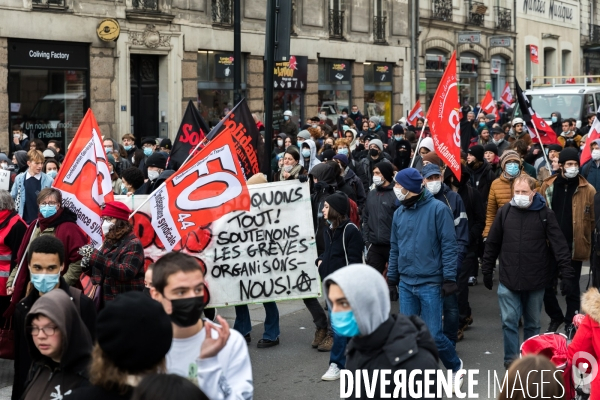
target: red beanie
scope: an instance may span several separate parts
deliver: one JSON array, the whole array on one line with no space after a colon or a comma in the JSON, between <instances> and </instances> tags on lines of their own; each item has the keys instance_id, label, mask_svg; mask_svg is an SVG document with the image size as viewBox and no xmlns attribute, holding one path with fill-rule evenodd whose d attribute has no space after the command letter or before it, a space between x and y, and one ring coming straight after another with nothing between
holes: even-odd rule
<instances>
[{"instance_id":1,"label":"red beanie","mask_svg":"<svg viewBox=\"0 0 600 400\"><path fill-rule=\"evenodd\" d=\"M107 203L106 203L101 215L103 217L110 217L128 221L131 211L124 203L117 201L112 201Z\"/></svg>"}]
</instances>

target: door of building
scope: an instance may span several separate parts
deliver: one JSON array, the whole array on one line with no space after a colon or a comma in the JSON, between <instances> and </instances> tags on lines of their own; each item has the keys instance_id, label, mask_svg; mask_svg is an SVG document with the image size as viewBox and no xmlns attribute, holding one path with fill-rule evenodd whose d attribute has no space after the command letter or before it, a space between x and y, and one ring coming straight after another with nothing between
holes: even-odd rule
<instances>
[{"instance_id":1,"label":"door of building","mask_svg":"<svg viewBox=\"0 0 600 400\"><path fill-rule=\"evenodd\" d=\"M131 112L131 132L136 138L136 145L140 145L142 137L158 137L159 117L159 79L158 56L153 55L135 54L131 54L130 59Z\"/></svg>"}]
</instances>

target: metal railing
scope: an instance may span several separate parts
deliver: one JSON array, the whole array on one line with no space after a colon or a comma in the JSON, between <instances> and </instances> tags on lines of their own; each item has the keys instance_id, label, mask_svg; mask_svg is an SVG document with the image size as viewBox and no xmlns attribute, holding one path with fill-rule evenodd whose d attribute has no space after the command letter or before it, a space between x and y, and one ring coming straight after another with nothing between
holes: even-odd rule
<instances>
[{"instance_id":1,"label":"metal railing","mask_svg":"<svg viewBox=\"0 0 600 400\"><path fill-rule=\"evenodd\" d=\"M156 0L132 0L132 4L133 8L137 10L148 11L158 11L158 1Z\"/></svg>"},{"instance_id":2,"label":"metal railing","mask_svg":"<svg viewBox=\"0 0 600 400\"><path fill-rule=\"evenodd\" d=\"M512 10L508 8L500 7L496 7L497 23L497 29L508 31L512 31Z\"/></svg>"},{"instance_id":3,"label":"metal railing","mask_svg":"<svg viewBox=\"0 0 600 400\"><path fill-rule=\"evenodd\" d=\"M211 0L212 22L214 24L230 26L233 24L233 0Z\"/></svg>"},{"instance_id":4,"label":"metal railing","mask_svg":"<svg viewBox=\"0 0 600 400\"><path fill-rule=\"evenodd\" d=\"M483 26L484 22L485 12L487 11L487 7L483 3L474 1L471 1L468 3L470 8L467 17L467 23L470 25L479 26Z\"/></svg>"},{"instance_id":5,"label":"metal railing","mask_svg":"<svg viewBox=\"0 0 600 400\"><path fill-rule=\"evenodd\" d=\"M343 37L344 11L329 9L329 34L330 38L342 39Z\"/></svg>"},{"instance_id":6,"label":"metal railing","mask_svg":"<svg viewBox=\"0 0 600 400\"><path fill-rule=\"evenodd\" d=\"M445 21L452 21L452 0L432 0L432 18Z\"/></svg>"},{"instance_id":7,"label":"metal railing","mask_svg":"<svg viewBox=\"0 0 600 400\"><path fill-rule=\"evenodd\" d=\"M600 26L598 25L590 24L589 27L589 39L590 43L600 43Z\"/></svg>"},{"instance_id":8,"label":"metal railing","mask_svg":"<svg viewBox=\"0 0 600 400\"><path fill-rule=\"evenodd\" d=\"M374 37L374 43L386 43L386 22L387 16L379 17L381 16L375 16L373 25Z\"/></svg>"},{"instance_id":9,"label":"metal railing","mask_svg":"<svg viewBox=\"0 0 600 400\"><path fill-rule=\"evenodd\" d=\"M64 7L66 6L65 1L66 0L32 0L32 4L36 6L41 6L50 7L48 6Z\"/></svg>"}]
</instances>

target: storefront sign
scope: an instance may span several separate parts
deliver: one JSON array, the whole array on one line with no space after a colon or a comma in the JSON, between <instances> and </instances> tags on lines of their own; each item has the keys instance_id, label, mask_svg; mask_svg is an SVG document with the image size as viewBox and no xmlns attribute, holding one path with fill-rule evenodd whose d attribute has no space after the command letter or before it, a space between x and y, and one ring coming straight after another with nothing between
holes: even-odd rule
<instances>
[{"instance_id":1,"label":"storefront sign","mask_svg":"<svg viewBox=\"0 0 600 400\"><path fill-rule=\"evenodd\" d=\"M492 59L491 62L491 74L497 75L500 73L501 69L501 60L497 59Z\"/></svg>"},{"instance_id":2,"label":"storefront sign","mask_svg":"<svg viewBox=\"0 0 600 400\"><path fill-rule=\"evenodd\" d=\"M330 82L334 82L349 81L350 79L350 63L341 61L339 62L333 62L329 64L330 68Z\"/></svg>"},{"instance_id":3,"label":"storefront sign","mask_svg":"<svg viewBox=\"0 0 600 400\"><path fill-rule=\"evenodd\" d=\"M541 18L563 25L566 23L574 27L578 25L579 21L579 4L575 2L560 0L522 0L521 17L529 19L537 19Z\"/></svg>"},{"instance_id":4,"label":"storefront sign","mask_svg":"<svg viewBox=\"0 0 600 400\"><path fill-rule=\"evenodd\" d=\"M281 90L306 90L307 84L307 74L308 56L290 56L289 61L276 62L274 70L274 88Z\"/></svg>"},{"instance_id":5,"label":"storefront sign","mask_svg":"<svg viewBox=\"0 0 600 400\"><path fill-rule=\"evenodd\" d=\"M28 67L33 68L87 69L89 68L89 44L63 42L43 41L9 40L8 53L8 57L9 67L14 68Z\"/></svg>"},{"instance_id":6,"label":"storefront sign","mask_svg":"<svg viewBox=\"0 0 600 400\"><path fill-rule=\"evenodd\" d=\"M215 76L218 78L228 78L233 77L234 58L232 54L215 54Z\"/></svg>"},{"instance_id":7,"label":"storefront sign","mask_svg":"<svg viewBox=\"0 0 600 400\"><path fill-rule=\"evenodd\" d=\"M391 65L387 64L373 64L374 78L374 83L385 82L392 82L392 69Z\"/></svg>"},{"instance_id":8,"label":"storefront sign","mask_svg":"<svg viewBox=\"0 0 600 400\"><path fill-rule=\"evenodd\" d=\"M511 38L509 37L497 37L495 38L491 38L490 41L490 47L511 47Z\"/></svg>"},{"instance_id":9,"label":"storefront sign","mask_svg":"<svg viewBox=\"0 0 600 400\"><path fill-rule=\"evenodd\" d=\"M99 38L103 41L115 41L118 39L120 32L120 27L118 21L114 19L110 18L109 19L105 19L100 22L97 28L97 34Z\"/></svg>"},{"instance_id":10,"label":"storefront sign","mask_svg":"<svg viewBox=\"0 0 600 400\"><path fill-rule=\"evenodd\" d=\"M463 32L459 32L458 37L458 42L462 44L463 43L475 43L479 44L481 40L481 33L479 32L474 32L467 31Z\"/></svg>"}]
</instances>

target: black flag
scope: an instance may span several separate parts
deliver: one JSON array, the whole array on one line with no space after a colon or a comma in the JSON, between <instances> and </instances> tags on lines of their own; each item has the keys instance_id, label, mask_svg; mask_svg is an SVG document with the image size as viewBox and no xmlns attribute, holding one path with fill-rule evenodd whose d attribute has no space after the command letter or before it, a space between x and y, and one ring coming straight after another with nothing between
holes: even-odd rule
<instances>
[{"instance_id":1,"label":"black flag","mask_svg":"<svg viewBox=\"0 0 600 400\"><path fill-rule=\"evenodd\" d=\"M167 165L167 169L178 170L183 163L194 150L206 137L209 130L206 123L194 105L191 99L188 104L180 125ZM199 146L197 150L201 149L207 144L205 143Z\"/></svg>"}]
</instances>

